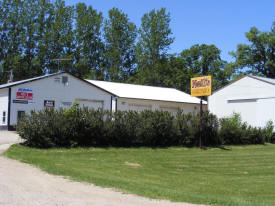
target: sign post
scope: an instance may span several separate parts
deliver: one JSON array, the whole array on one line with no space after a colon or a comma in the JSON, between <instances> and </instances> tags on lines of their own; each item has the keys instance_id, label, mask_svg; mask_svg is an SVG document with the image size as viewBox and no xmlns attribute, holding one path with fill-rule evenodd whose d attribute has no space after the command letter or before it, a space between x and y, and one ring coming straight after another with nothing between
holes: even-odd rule
<instances>
[{"instance_id":1,"label":"sign post","mask_svg":"<svg viewBox=\"0 0 275 206\"><path fill-rule=\"evenodd\" d=\"M191 78L191 96L200 97L200 147L202 150L202 122L203 113L202 104L202 97L205 96L210 96L211 94L212 80L211 82L212 78L211 76L203 76L199 77Z\"/></svg>"}]
</instances>

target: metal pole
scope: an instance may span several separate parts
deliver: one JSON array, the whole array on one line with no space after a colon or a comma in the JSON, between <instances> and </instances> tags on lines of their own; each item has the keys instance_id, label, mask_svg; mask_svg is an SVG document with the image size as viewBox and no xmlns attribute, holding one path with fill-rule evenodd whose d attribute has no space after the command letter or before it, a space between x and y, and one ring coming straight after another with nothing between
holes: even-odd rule
<instances>
[{"instance_id":1,"label":"metal pole","mask_svg":"<svg viewBox=\"0 0 275 206\"><path fill-rule=\"evenodd\" d=\"M60 61L70 61L73 59L52 59L52 61L57 61L58 63L58 72L60 72Z\"/></svg>"},{"instance_id":2,"label":"metal pole","mask_svg":"<svg viewBox=\"0 0 275 206\"><path fill-rule=\"evenodd\" d=\"M203 113L202 106L202 96L200 99L200 149L202 149L202 117Z\"/></svg>"}]
</instances>

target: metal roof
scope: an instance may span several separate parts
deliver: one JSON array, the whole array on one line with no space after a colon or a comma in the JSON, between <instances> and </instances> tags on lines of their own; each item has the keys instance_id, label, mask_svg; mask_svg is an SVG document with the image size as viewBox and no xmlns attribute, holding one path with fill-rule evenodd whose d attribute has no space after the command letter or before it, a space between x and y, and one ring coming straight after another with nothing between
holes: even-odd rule
<instances>
[{"instance_id":1,"label":"metal roof","mask_svg":"<svg viewBox=\"0 0 275 206\"><path fill-rule=\"evenodd\" d=\"M149 100L165 101L172 102L189 103L198 104L200 103L200 99L192 96L188 94L173 88L156 87L152 86L148 86L131 84L119 83L102 81L94 80L89 80L87 79L85 80L97 86L114 94L119 97L124 98L140 99ZM203 100L203 104L207 104L207 102Z\"/></svg>"},{"instance_id":2,"label":"metal roof","mask_svg":"<svg viewBox=\"0 0 275 206\"><path fill-rule=\"evenodd\" d=\"M251 77L265 82L270 83L275 85L275 79L263 77L257 76L251 76Z\"/></svg>"},{"instance_id":3,"label":"metal roof","mask_svg":"<svg viewBox=\"0 0 275 206\"><path fill-rule=\"evenodd\" d=\"M248 75L244 75L240 77L239 78L232 81L226 85L216 90L212 93L212 95L221 90L240 80L246 77L252 78L257 80L265 82L270 84L275 85L275 79L262 77L258 76Z\"/></svg>"},{"instance_id":4,"label":"metal roof","mask_svg":"<svg viewBox=\"0 0 275 206\"><path fill-rule=\"evenodd\" d=\"M26 83L37 80L53 76L56 76L54 75L65 73L63 72L59 72L57 73L49 74L41 76L28 79L17 81L13 82L0 85L0 89L12 87L17 85Z\"/></svg>"},{"instance_id":5,"label":"metal roof","mask_svg":"<svg viewBox=\"0 0 275 206\"><path fill-rule=\"evenodd\" d=\"M98 86L91 83L87 81L85 81L85 80L73 75L73 74L66 72L61 71L63 72L52 73L54 74L49 74L37 77L27 79L14 82L4 84L0 85L0 89L7 88L22 84L38 80L46 78L57 75L66 73L67 74L68 74L82 81L99 89L112 95L116 95L108 91L103 89L104 88L98 87Z\"/></svg>"}]
</instances>

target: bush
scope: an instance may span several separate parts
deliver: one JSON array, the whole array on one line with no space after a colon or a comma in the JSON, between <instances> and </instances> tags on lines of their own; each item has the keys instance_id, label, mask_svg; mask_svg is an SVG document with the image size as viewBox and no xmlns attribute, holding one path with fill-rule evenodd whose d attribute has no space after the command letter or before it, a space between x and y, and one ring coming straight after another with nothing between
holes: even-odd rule
<instances>
[{"instance_id":1,"label":"bush","mask_svg":"<svg viewBox=\"0 0 275 206\"><path fill-rule=\"evenodd\" d=\"M109 111L98 110L94 110L86 108L79 108L79 104L74 104L70 109L56 111L58 110L48 109L37 112L32 112L21 120L17 126L17 130L22 139L26 140L24 144L34 147L44 148L55 147L102 146L118 146L122 147L139 146L158 147L177 146L198 146L201 134L203 146L217 146L223 144L262 144L266 142L275 142L274 127L270 121L264 129L251 127L241 121L240 115L234 114L230 117L218 120L216 116L208 112L203 112L202 123L202 131L200 131L200 117L198 113L190 113L185 115L183 111L179 111L176 116L164 111L144 111L140 112L132 111L120 111L113 113Z\"/></svg>"},{"instance_id":2,"label":"bush","mask_svg":"<svg viewBox=\"0 0 275 206\"><path fill-rule=\"evenodd\" d=\"M268 121L264 129L265 137L265 141L271 143L275 143L275 138L274 125L272 121L270 121L272 120Z\"/></svg>"},{"instance_id":3,"label":"bush","mask_svg":"<svg viewBox=\"0 0 275 206\"><path fill-rule=\"evenodd\" d=\"M220 124L219 135L222 140L223 138L223 144L229 145L230 144L263 144L266 142L271 142L272 140L273 131L274 127L272 122L270 121L265 128L260 128L249 126L248 126L246 122L242 122L240 114L234 113L231 117L223 118L220 119Z\"/></svg>"},{"instance_id":4,"label":"bush","mask_svg":"<svg viewBox=\"0 0 275 206\"><path fill-rule=\"evenodd\" d=\"M202 134L200 132L200 114L196 113L193 113L185 114L181 111L177 113L176 120L176 128L178 132L178 140L177 138L178 145L195 146L199 146L199 137L202 135L202 143L205 146L213 146L220 145L222 141L221 141L219 136L218 135L218 127L219 123L217 117L207 111L203 112L202 125Z\"/></svg>"},{"instance_id":5,"label":"bush","mask_svg":"<svg viewBox=\"0 0 275 206\"><path fill-rule=\"evenodd\" d=\"M72 146L68 145L69 139L66 139L67 135L64 135L66 131L66 125L67 121L63 117L63 110L58 111L52 110L44 110L36 113L31 111L31 115L26 116L20 120L17 126L17 130L22 139L26 140L25 143L30 146L36 147L43 148L53 147L57 145L62 146Z\"/></svg>"}]
</instances>

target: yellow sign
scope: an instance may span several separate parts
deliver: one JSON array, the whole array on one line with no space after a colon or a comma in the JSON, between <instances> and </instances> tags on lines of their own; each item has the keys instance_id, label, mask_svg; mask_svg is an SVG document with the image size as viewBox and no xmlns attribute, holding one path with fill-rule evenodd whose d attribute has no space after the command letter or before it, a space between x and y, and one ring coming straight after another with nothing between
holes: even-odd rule
<instances>
[{"instance_id":1,"label":"yellow sign","mask_svg":"<svg viewBox=\"0 0 275 206\"><path fill-rule=\"evenodd\" d=\"M211 94L211 81L212 77L210 76L203 76L199 77L191 78L191 96L210 96Z\"/></svg>"}]
</instances>

